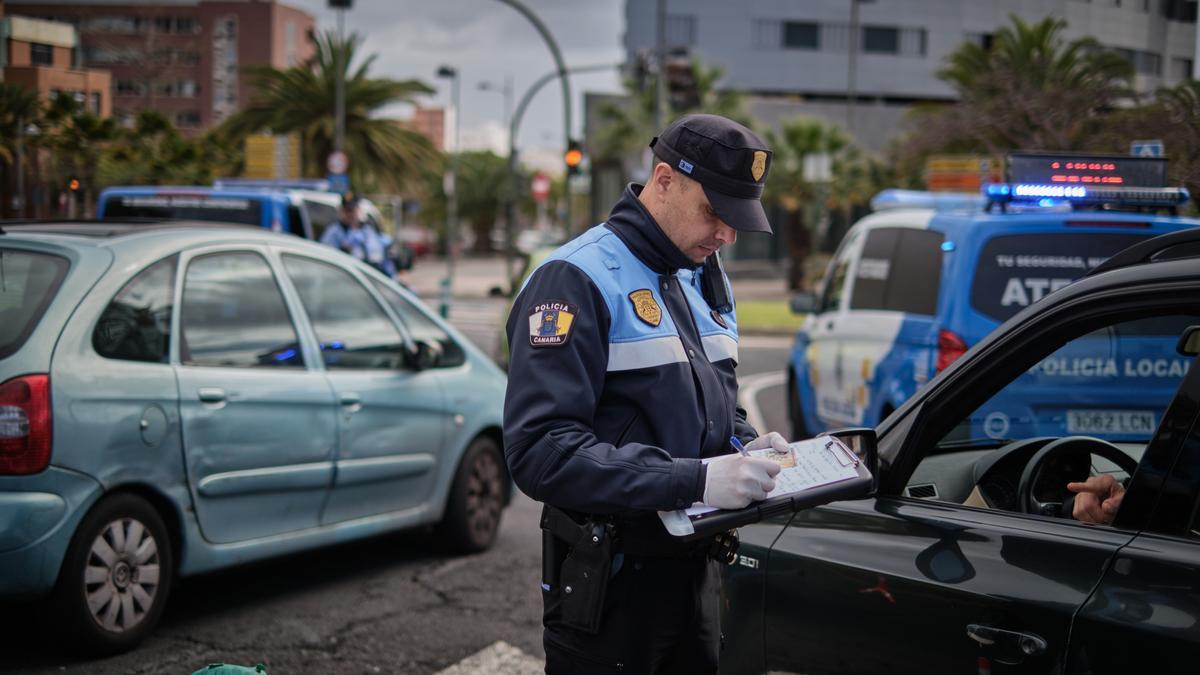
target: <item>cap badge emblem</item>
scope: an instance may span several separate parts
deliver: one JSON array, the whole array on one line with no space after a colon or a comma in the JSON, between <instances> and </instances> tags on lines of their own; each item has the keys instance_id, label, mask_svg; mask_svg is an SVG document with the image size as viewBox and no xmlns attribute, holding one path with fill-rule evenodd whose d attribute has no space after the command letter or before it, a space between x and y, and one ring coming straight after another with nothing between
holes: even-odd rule
<instances>
[{"instance_id":1,"label":"cap badge emblem","mask_svg":"<svg viewBox=\"0 0 1200 675\"><path fill-rule=\"evenodd\" d=\"M763 151L754 151L753 160L751 168L751 172L753 179L757 182L761 180L766 171L766 167L767 153Z\"/></svg>"},{"instance_id":2,"label":"cap badge emblem","mask_svg":"<svg viewBox=\"0 0 1200 675\"><path fill-rule=\"evenodd\" d=\"M632 303L639 319L652 326L656 327L660 325L662 317L661 309L655 300L652 292L648 289L643 289L631 292L628 296Z\"/></svg>"}]
</instances>

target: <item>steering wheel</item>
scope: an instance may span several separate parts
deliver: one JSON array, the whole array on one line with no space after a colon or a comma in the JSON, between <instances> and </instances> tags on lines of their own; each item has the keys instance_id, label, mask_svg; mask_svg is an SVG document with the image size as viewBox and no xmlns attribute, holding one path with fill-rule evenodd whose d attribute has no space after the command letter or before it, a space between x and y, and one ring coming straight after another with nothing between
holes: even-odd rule
<instances>
[{"instance_id":1,"label":"steering wheel","mask_svg":"<svg viewBox=\"0 0 1200 675\"><path fill-rule=\"evenodd\" d=\"M1053 463L1061 464L1074 454L1075 466L1091 467L1091 453L1113 462L1128 475L1132 475L1137 467L1137 461L1111 443L1097 438L1085 436L1066 436L1046 444L1027 463L1022 473L1018 486L1018 502L1023 512L1028 514L1061 516L1062 501L1042 501L1035 493L1035 487L1042 487L1044 469ZM1084 468L1084 475L1055 476L1060 490L1065 490L1064 478L1073 481L1086 480L1090 470Z\"/></svg>"}]
</instances>

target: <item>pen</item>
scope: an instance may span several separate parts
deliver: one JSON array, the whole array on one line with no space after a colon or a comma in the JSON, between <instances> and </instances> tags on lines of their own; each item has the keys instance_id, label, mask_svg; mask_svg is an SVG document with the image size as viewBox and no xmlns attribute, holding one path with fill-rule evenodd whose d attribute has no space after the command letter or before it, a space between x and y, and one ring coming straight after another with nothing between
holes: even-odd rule
<instances>
[{"instance_id":1,"label":"pen","mask_svg":"<svg viewBox=\"0 0 1200 675\"><path fill-rule=\"evenodd\" d=\"M739 452L742 456L746 457L750 457L750 455L746 449L740 441L736 436L730 436L730 442L731 446Z\"/></svg>"}]
</instances>

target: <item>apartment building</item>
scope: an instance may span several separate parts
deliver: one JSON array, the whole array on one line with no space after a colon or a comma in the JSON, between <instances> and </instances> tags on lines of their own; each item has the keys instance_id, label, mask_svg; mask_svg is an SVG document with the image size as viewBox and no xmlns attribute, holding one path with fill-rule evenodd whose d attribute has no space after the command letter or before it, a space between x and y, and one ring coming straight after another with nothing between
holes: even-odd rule
<instances>
[{"instance_id":1,"label":"apartment building","mask_svg":"<svg viewBox=\"0 0 1200 675\"><path fill-rule=\"evenodd\" d=\"M160 109L185 133L196 133L224 120L249 102L254 92L242 70L247 65L269 65L285 69L312 57L314 20L308 13L271 0L214 1L204 0L129 1L109 3L93 0L6 0L7 14L44 18L68 24L79 33L81 65L112 71L112 114L125 123L143 109Z\"/></svg>"}]
</instances>

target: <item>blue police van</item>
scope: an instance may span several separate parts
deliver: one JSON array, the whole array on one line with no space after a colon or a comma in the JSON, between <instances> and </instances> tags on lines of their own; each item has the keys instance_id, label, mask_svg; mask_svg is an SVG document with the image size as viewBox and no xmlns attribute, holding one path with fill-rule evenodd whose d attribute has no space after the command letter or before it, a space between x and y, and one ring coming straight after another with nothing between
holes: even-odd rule
<instances>
[{"instance_id":1,"label":"blue police van","mask_svg":"<svg viewBox=\"0 0 1200 675\"><path fill-rule=\"evenodd\" d=\"M854 224L832 257L818 292L793 297L793 310L808 314L794 342L787 374L789 416L794 437L803 438L833 427L877 425L921 387L1005 320L1096 268L1119 251L1153 236L1200 225L1200 221L1174 215L1188 197L1184 189L1166 187L1165 159L1026 153L1009 156L1007 183L986 186L980 195L885 191L872 200L876 212ZM1184 327L1157 320L1123 324L1121 336L1107 330L1070 343L1026 372L955 431L963 439L1079 434L1115 441L1147 439L1160 422L1152 411L1164 409L1188 364L1174 349Z\"/></svg>"},{"instance_id":2,"label":"blue police van","mask_svg":"<svg viewBox=\"0 0 1200 675\"><path fill-rule=\"evenodd\" d=\"M312 240L318 236L313 227L304 216L301 206L286 191L251 188L218 188L202 186L120 186L104 189L99 196L96 214L97 220L118 219L125 221L138 218L162 220L189 220L257 226L279 232L292 233Z\"/></svg>"}]
</instances>

